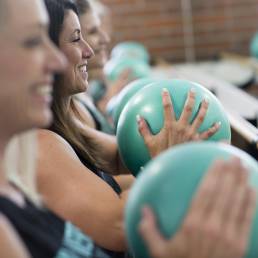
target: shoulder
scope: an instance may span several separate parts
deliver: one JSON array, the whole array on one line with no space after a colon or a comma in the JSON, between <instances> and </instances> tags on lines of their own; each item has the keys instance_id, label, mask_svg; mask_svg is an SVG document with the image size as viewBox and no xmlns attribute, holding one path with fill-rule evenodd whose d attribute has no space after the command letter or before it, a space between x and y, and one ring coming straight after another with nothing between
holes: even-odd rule
<instances>
[{"instance_id":1,"label":"shoulder","mask_svg":"<svg viewBox=\"0 0 258 258\"><path fill-rule=\"evenodd\" d=\"M44 156L50 156L55 157L56 155L60 156L60 154L64 153L68 153L74 155L72 156L76 155L73 149L69 143L62 137L56 133L46 129L39 129L38 131L37 129L37 134L39 154L40 158L44 153Z\"/></svg>"}]
</instances>

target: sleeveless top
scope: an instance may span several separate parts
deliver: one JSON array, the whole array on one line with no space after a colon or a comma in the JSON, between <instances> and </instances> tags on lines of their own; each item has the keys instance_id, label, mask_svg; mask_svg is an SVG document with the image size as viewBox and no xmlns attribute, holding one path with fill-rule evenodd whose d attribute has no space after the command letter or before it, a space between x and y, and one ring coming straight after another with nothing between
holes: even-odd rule
<instances>
[{"instance_id":1,"label":"sleeveless top","mask_svg":"<svg viewBox=\"0 0 258 258\"><path fill-rule=\"evenodd\" d=\"M121 188L114 178L110 175L106 173L99 169L93 164L80 155L80 153L76 147L68 141L68 142L75 152L80 160L84 165L86 167L108 184L112 187L112 188L118 195L122 192ZM110 250L102 249L106 252L112 257L117 258L121 258L130 257L130 255L128 253L122 252L108 251ZM55 130L49 129L50 130L58 134ZM61 137L65 138L61 135Z\"/></svg>"},{"instance_id":2,"label":"sleeveless top","mask_svg":"<svg viewBox=\"0 0 258 258\"><path fill-rule=\"evenodd\" d=\"M12 201L4 196L0 196L0 212L6 216L12 224L20 236L32 257L33 258L104 258L119 257L113 255L113 252L107 251L99 247L88 237L84 234L75 226L72 223L64 221L52 212L46 209L42 209L37 207L25 198L26 204L24 208L20 207Z\"/></svg>"},{"instance_id":3,"label":"sleeveless top","mask_svg":"<svg viewBox=\"0 0 258 258\"><path fill-rule=\"evenodd\" d=\"M90 81L89 93L91 96L94 102L95 103L96 103L101 100L106 93L106 86L104 82L99 80L94 80Z\"/></svg>"},{"instance_id":4,"label":"sleeveless top","mask_svg":"<svg viewBox=\"0 0 258 258\"><path fill-rule=\"evenodd\" d=\"M76 148L70 143L69 143L72 147L75 152L82 163L95 174L98 176L108 184L112 187L112 188L118 195L122 192L121 188L114 178L110 175L98 169L95 165L91 163L83 157L80 154ZM131 258L133 257L131 253L129 252L117 252L109 251L109 252L111 255L111 257L124 258Z\"/></svg>"},{"instance_id":5,"label":"sleeveless top","mask_svg":"<svg viewBox=\"0 0 258 258\"><path fill-rule=\"evenodd\" d=\"M97 168L96 166L87 160L83 157L75 146L68 141L68 142L73 149L80 160L85 167L86 167L108 184L112 187L112 188L118 195L121 194L122 191L119 185L113 177L113 176L110 175Z\"/></svg>"},{"instance_id":6,"label":"sleeveless top","mask_svg":"<svg viewBox=\"0 0 258 258\"><path fill-rule=\"evenodd\" d=\"M92 117L96 125L96 129L103 132L108 134L113 135L115 134L115 130L107 120L105 116L92 104L86 104L86 103L79 100L84 107L88 110Z\"/></svg>"}]
</instances>

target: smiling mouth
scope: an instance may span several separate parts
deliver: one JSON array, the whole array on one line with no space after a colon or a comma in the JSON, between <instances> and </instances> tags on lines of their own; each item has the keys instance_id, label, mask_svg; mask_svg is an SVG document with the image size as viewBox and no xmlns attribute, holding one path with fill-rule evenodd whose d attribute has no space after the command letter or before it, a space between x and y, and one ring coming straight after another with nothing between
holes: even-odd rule
<instances>
[{"instance_id":1,"label":"smiling mouth","mask_svg":"<svg viewBox=\"0 0 258 258\"><path fill-rule=\"evenodd\" d=\"M79 66L79 70L81 75L81 78L84 80L82 81L87 81L88 77L87 68L87 64L82 64L84 65Z\"/></svg>"},{"instance_id":2,"label":"smiling mouth","mask_svg":"<svg viewBox=\"0 0 258 258\"><path fill-rule=\"evenodd\" d=\"M41 85L43 86L38 86L35 90L35 92L39 95L43 97L47 96L52 95L52 86L46 85Z\"/></svg>"},{"instance_id":3,"label":"smiling mouth","mask_svg":"<svg viewBox=\"0 0 258 258\"><path fill-rule=\"evenodd\" d=\"M87 71L87 65L85 64L80 66L79 65L79 69L81 73L86 73Z\"/></svg>"}]
</instances>

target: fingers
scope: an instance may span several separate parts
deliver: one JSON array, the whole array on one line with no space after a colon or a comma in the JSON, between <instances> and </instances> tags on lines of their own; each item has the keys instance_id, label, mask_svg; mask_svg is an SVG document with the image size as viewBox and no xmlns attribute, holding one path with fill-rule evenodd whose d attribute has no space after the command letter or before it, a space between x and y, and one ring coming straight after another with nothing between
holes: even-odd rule
<instances>
[{"instance_id":1,"label":"fingers","mask_svg":"<svg viewBox=\"0 0 258 258\"><path fill-rule=\"evenodd\" d=\"M211 220L213 217L222 220L220 221L225 221L225 216L230 212L228 209L231 205L234 200L235 196L235 190L239 184L241 180L242 175L240 172L240 160L235 158L227 162L224 162L223 173L223 181L222 179L219 186L218 184L218 189L217 193L218 193L214 201L210 206L211 211L210 214Z\"/></svg>"},{"instance_id":2,"label":"fingers","mask_svg":"<svg viewBox=\"0 0 258 258\"><path fill-rule=\"evenodd\" d=\"M216 195L217 187L217 186L223 179L223 172L224 164L222 161L218 160L210 167L202 181L196 194L195 195L191 204L189 215L191 211L193 212L197 212L202 214L206 213L211 202L213 202Z\"/></svg>"},{"instance_id":3,"label":"fingers","mask_svg":"<svg viewBox=\"0 0 258 258\"><path fill-rule=\"evenodd\" d=\"M250 230L250 226L252 222L253 219L256 206L256 198L257 200L256 192L252 189L249 188L247 191L245 200L243 203L244 208L243 209L243 217L240 216L240 220L239 222L241 226L240 230L240 234L245 237L245 236L249 235Z\"/></svg>"},{"instance_id":4,"label":"fingers","mask_svg":"<svg viewBox=\"0 0 258 258\"><path fill-rule=\"evenodd\" d=\"M240 176L236 191L234 191L233 198L234 198L232 201L230 210L228 212L228 222L227 226L231 231L231 228L235 229L235 225L240 223L240 217L244 217L243 216L246 211L242 210L245 202L247 198L248 192L249 192L247 186L247 179L248 173L243 167L240 163L239 165L235 166L235 175L240 174Z\"/></svg>"},{"instance_id":5,"label":"fingers","mask_svg":"<svg viewBox=\"0 0 258 258\"><path fill-rule=\"evenodd\" d=\"M200 127L204 120L209 106L209 104L208 100L204 99L206 100L202 101L201 106L196 117L192 123L192 127L191 125L193 131L197 131L199 127Z\"/></svg>"},{"instance_id":6,"label":"fingers","mask_svg":"<svg viewBox=\"0 0 258 258\"><path fill-rule=\"evenodd\" d=\"M203 140L207 139L213 135L219 130L221 126L221 122L216 122L218 123L215 123L212 127L205 131L201 133L196 135L198 139L196 140Z\"/></svg>"},{"instance_id":7,"label":"fingers","mask_svg":"<svg viewBox=\"0 0 258 258\"><path fill-rule=\"evenodd\" d=\"M201 257L206 257L205 254L210 253L210 249L214 246L213 238L214 234L213 233L212 237L209 231L214 229L210 229L210 221L208 225L206 220L209 204L214 201L214 199L217 194L217 185L222 181L223 177L222 169L223 169L223 161L216 161L209 169L202 182L201 183L199 188L193 199L192 203L187 216L183 225L183 229L184 228L190 232L186 232L189 237L191 237L191 242L189 239L189 247L193 252L201 254Z\"/></svg>"},{"instance_id":8,"label":"fingers","mask_svg":"<svg viewBox=\"0 0 258 258\"><path fill-rule=\"evenodd\" d=\"M149 127L144 119L145 118L143 118L139 115L137 115L136 120L137 120L138 128L139 131L147 147L149 147L149 143L150 143L152 138L152 134L149 128Z\"/></svg>"},{"instance_id":9,"label":"fingers","mask_svg":"<svg viewBox=\"0 0 258 258\"><path fill-rule=\"evenodd\" d=\"M228 172L224 171L232 177L231 186L231 191L226 192L222 190L221 194L224 195L224 204L222 204L222 198L218 198L217 204L220 202L220 206L215 204L214 209L215 213L213 219L217 221L221 221L221 227L222 225L220 236L216 250L214 253L214 257L225 257L240 258L244 256L247 247L250 227L255 205L255 199L251 190L250 186L248 186L248 174L241 164L240 159L233 159L227 163L227 168ZM230 182L227 182L228 188ZM244 229L245 233L240 230Z\"/></svg>"},{"instance_id":10,"label":"fingers","mask_svg":"<svg viewBox=\"0 0 258 258\"><path fill-rule=\"evenodd\" d=\"M123 70L119 76L118 80L124 81L128 81L131 76L132 78L132 73L133 73L131 69L130 68L126 68L128 69Z\"/></svg>"},{"instance_id":11,"label":"fingers","mask_svg":"<svg viewBox=\"0 0 258 258\"><path fill-rule=\"evenodd\" d=\"M164 126L166 129L170 129L174 121L176 120L173 106L171 98L168 90L164 88L162 91L162 100L164 111Z\"/></svg>"},{"instance_id":12,"label":"fingers","mask_svg":"<svg viewBox=\"0 0 258 258\"><path fill-rule=\"evenodd\" d=\"M195 93L194 89L191 89L188 94L187 101L186 99L185 105L179 120L181 122L185 125L189 123L190 118L191 118L195 102Z\"/></svg>"},{"instance_id":13,"label":"fingers","mask_svg":"<svg viewBox=\"0 0 258 258\"><path fill-rule=\"evenodd\" d=\"M158 230L155 218L152 212L148 207L144 207L142 211L142 220L139 227L140 234L141 234L148 248L151 255L156 258L159 257L164 257L163 253L164 254L166 250L166 246L167 242Z\"/></svg>"}]
</instances>

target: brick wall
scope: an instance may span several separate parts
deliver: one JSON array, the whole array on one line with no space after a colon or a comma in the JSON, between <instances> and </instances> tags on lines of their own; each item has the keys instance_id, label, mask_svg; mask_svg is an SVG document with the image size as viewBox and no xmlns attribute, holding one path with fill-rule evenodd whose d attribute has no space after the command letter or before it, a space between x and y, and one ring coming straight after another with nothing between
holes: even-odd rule
<instances>
[{"instance_id":1,"label":"brick wall","mask_svg":"<svg viewBox=\"0 0 258 258\"><path fill-rule=\"evenodd\" d=\"M192 33L183 26L190 23L189 15L183 17L184 9L180 0L104 0L102 1L111 8L114 28L113 40L113 44L120 41L127 40L136 40L146 45L153 56L158 57L162 57L172 61L184 61L186 58L186 49L195 55L198 60L211 58L220 52L224 50L232 51L243 54L248 54L250 40L253 34L258 28L258 0L191 0L192 14ZM189 40L184 40L184 36ZM190 43L194 39L193 44Z\"/></svg>"}]
</instances>

